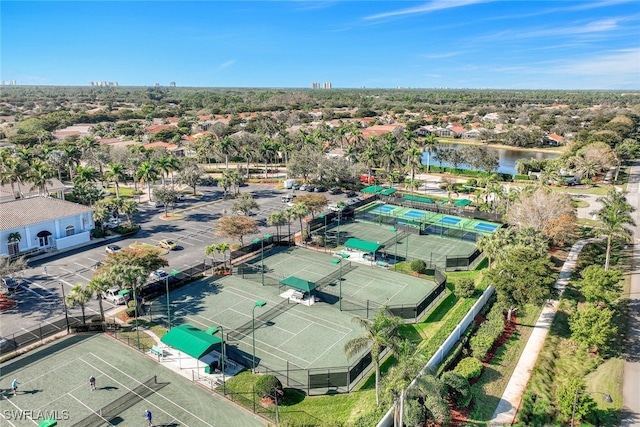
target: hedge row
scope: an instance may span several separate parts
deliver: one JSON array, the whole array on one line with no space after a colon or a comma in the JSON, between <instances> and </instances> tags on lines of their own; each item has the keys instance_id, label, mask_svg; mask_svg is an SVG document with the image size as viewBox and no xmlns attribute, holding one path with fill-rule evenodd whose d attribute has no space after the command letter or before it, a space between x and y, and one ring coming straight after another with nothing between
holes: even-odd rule
<instances>
[{"instance_id":1,"label":"hedge row","mask_svg":"<svg viewBox=\"0 0 640 427\"><path fill-rule=\"evenodd\" d=\"M504 318L502 309L498 304L494 304L487 316L486 321L482 323L477 332L470 340L470 349L473 357L479 360L483 360L493 345L494 341L504 332Z\"/></svg>"}]
</instances>

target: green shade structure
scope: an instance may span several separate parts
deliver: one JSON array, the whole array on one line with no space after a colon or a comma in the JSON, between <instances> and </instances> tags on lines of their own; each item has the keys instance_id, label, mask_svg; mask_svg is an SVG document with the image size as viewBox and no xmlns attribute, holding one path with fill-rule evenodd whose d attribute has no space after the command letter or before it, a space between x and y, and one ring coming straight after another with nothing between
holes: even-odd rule
<instances>
[{"instance_id":1,"label":"green shade structure","mask_svg":"<svg viewBox=\"0 0 640 427\"><path fill-rule=\"evenodd\" d=\"M396 191L397 193L397 189L393 188L388 188L379 192L380 195L390 195L395 193Z\"/></svg>"},{"instance_id":2,"label":"green shade structure","mask_svg":"<svg viewBox=\"0 0 640 427\"><path fill-rule=\"evenodd\" d=\"M210 352L214 347L219 345L223 341L219 338L210 334L211 328L206 331L201 330L189 324L185 324L173 328L161 338L162 342L197 359L199 359L206 354Z\"/></svg>"},{"instance_id":3,"label":"green shade structure","mask_svg":"<svg viewBox=\"0 0 640 427\"><path fill-rule=\"evenodd\" d=\"M384 188L380 186L369 186L362 189L361 192L367 194L375 194L380 192L385 189Z\"/></svg>"},{"instance_id":4,"label":"green shade structure","mask_svg":"<svg viewBox=\"0 0 640 427\"><path fill-rule=\"evenodd\" d=\"M374 242L362 240L354 238L349 238L344 244L345 248L348 248L366 252L372 252L374 253L384 246L382 244Z\"/></svg>"},{"instance_id":5,"label":"green shade structure","mask_svg":"<svg viewBox=\"0 0 640 427\"><path fill-rule=\"evenodd\" d=\"M467 199L458 199L454 204L454 206L459 207L465 207L471 204L472 203L471 200Z\"/></svg>"},{"instance_id":6,"label":"green shade structure","mask_svg":"<svg viewBox=\"0 0 640 427\"><path fill-rule=\"evenodd\" d=\"M57 421L54 419L44 419L38 423L38 427L50 427L57 426Z\"/></svg>"},{"instance_id":7,"label":"green shade structure","mask_svg":"<svg viewBox=\"0 0 640 427\"><path fill-rule=\"evenodd\" d=\"M419 202L433 204L435 203L433 199L426 197L417 196L411 195L403 195L402 198L406 200L414 201Z\"/></svg>"},{"instance_id":8,"label":"green shade structure","mask_svg":"<svg viewBox=\"0 0 640 427\"><path fill-rule=\"evenodd\" d=\"M316 288L316 284L312 282L294 276L290 276L280 281L280 284L306 292L310 292Z\"/></svg>"}]
</instances>

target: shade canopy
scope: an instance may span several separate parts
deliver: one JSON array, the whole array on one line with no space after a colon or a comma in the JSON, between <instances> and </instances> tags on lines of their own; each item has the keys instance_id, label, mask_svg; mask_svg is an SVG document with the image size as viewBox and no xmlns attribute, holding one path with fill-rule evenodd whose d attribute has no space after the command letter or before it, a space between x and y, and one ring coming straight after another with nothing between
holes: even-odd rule
<instances>
[{"instance_id":1,"label":"shade canopy","mask_svg":"<svg viewBox=\"0 0 640 427\"><path fill-rule=\"evenodd\" d=\"M431 204L435 203L434 202L434 200L430 198L426 197L410 195L403 195L402 197L403 199L413 201Z\"/></svg>"},{"instance_id":2,"label":"shade canopy","mask_svg":"<svg viewBox=\"0 0 640 427\"><path fill-rule=\"evenodd\" d=\"M197 359L211 352L213 348L221 343L221 339L189 324L174 327L161 338L162 342Z\"/></svg>"},{"instance_id":3,"label":"shade canopy","mask_svg":"<svg viewBox=\"0 0 640 427\"><path fill-rule=\"evenodd\" d=\"M454 206L459 207L463 207L467 206L472 203L471 200L467 199L458 199L454 204Z\"/></svg>"},{"instance_id":4,"label":"shade canopy","mask_svg":"<svg viewBox=\"0 0 640 427\"><path fill-rule=\"evenodd\" d=\"M390 195L398 191L394 188L387 188L383 190L378 194L383 195Z\"/></svg>"},{"instance_id":5,"label":"shade canopy","mask_svg":"<svg viewBox=\"0 0 640 427\"><path fill-rule=\"evenodd\" d=\"M361 191L362 193L373 194L379 193L380 191L384 190L384 188L380 186L370 186L363 188Z\"/></svg>"},{"instance_id":6,"label":"shade canopy","mask_svg":"<svg viewBox=\"0 0 640 427\"><path fill-rule=\"evenodd\" d=\"M294 276L290 276L281 280L280 284L294 288L302 291L309 292L316 288L316 283L312 282Z\"/></svg>"},{"instance_id":7,"label":"shade canopy","mask_svg":"<svg viewBox=\"0 0 640 427\"><path fill-rule=\"evenodd\" d=\"M345 248L348 248L361 251L374 253L378 251L378 250L385 245L375 242L367 241L354 238L350 238L344 244Z\"/></svg>"}]
</instances>

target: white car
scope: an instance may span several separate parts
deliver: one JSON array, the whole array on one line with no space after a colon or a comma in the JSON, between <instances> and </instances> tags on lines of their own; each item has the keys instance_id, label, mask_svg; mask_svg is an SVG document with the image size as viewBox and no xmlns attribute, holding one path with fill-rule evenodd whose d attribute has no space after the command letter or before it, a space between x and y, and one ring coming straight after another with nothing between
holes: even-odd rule
<instances>
[{"instance_id":1,"label":"white car","mask_svg":"<svg viewBox=\"0 0 640 427\"><path fill-rule=\"evenodd\" d=\"M151 272L149 276L152 280L162 280L169 276L167 272L163 270L158 270Z\"/></svg>"}]
</instances>

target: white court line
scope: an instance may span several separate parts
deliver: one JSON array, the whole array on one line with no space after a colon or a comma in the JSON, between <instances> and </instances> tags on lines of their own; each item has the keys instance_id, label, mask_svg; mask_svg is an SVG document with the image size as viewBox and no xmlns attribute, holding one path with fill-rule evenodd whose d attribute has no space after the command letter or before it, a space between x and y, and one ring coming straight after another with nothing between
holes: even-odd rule
<instances>
[{"instance_id":1,"label":"white court line","mask_svg":"<svg viewBox=\"0 0 640 427\"><path fill-rule=\"evenodd\" d=\"M162 394L154 391L153 395L157 395L172 405L178 408L196 419L206 425L211 427L215 427L191 412L183 408L175 403L171 400L166 397ZM133 380L133 381L142 385L143 383L98 356L91 352L89 354L94 357L98 359L107 365ZM176 419L173 415L165 411L158 406L152 403L146 398L140 398L160 411L174 419ZM113 378L104 372L99 369L96 370L100 371L104 375L109 378L116 383L120 384L122 387L131 392L133 392L133 390ZM96 369L96 368L88 362L81 358L79 359ZM180 423L188 427L188 425L181 420Z\"/></svg>"},{"instance_id":2,"label":"white court line","mask_svg":"<svg viewBox=\"0 0 640 427\"><path fill-rule=\"evenodd\" d=\"M339 340L335 340L333 344L326 349L325 351L320 354L319 354L317 358L311 361L311 365L315 364L315 362L324 357L325 353L326 354L337 345L341 341ZM348 334L344 334L341 338L341 339L345 337Z\"/></svg>"},{"instance_id":3,"label":"white court line","mask_svg":"<svg viewBox=\"0 0 640 427\"><path fill-rule=\"evenodd\" d=\"M2 396L3 398L17 409L17 411L22 411L19 407L10 400L3 394ZM37 422L30 417L27 416L23 411L22 415L23 415L30 420L36 425L38 425L38 422ZM13 425L15 424L10 423ZM3 417L4 419L4 414Z\"/></svg>"},{"instance_id":4,"label":"white court line","mask_svg":"<svg viewBox=\"0 0 640 427\"><path fill-rule=\"evenodd\" d=\"M288 339L280 343L280 345L276 348L280 349L281 346L287 343L305 330L309 328L312 325L307 325L301 330L294 334L292 334L291 338ZM286 352L287 351L281 350L282 351Z\"/></svg>"},{"instance_id":5,"label":"white court line","mask_svg":"<svg viewBox=\"0 0 640 427\"><path fill-rule=\"evenodd\" d=\"M14 427L15 427L15 424L11 423L12 422L8 420L4 415L4 411L3 411L1 412L0 413L0 417L1 417L9 424Z\"/></svg>"},{"instance_id":6,"label":"white court line","mask_svg":"<svg viewBox=\"0 0 640 427\"><path fill-rule=\"evenodd\" d=\"M100 418L105 421L108 425L113 426L115 425L111 423L106 419L107 418L102 417L102 415L98 413L93 410L83 402L82 401L71 394L69 393L65 393L68 395L72 398L79 402L79 403L87 408L91 413L95 413Z\"/></svg>"}]
</instances>

